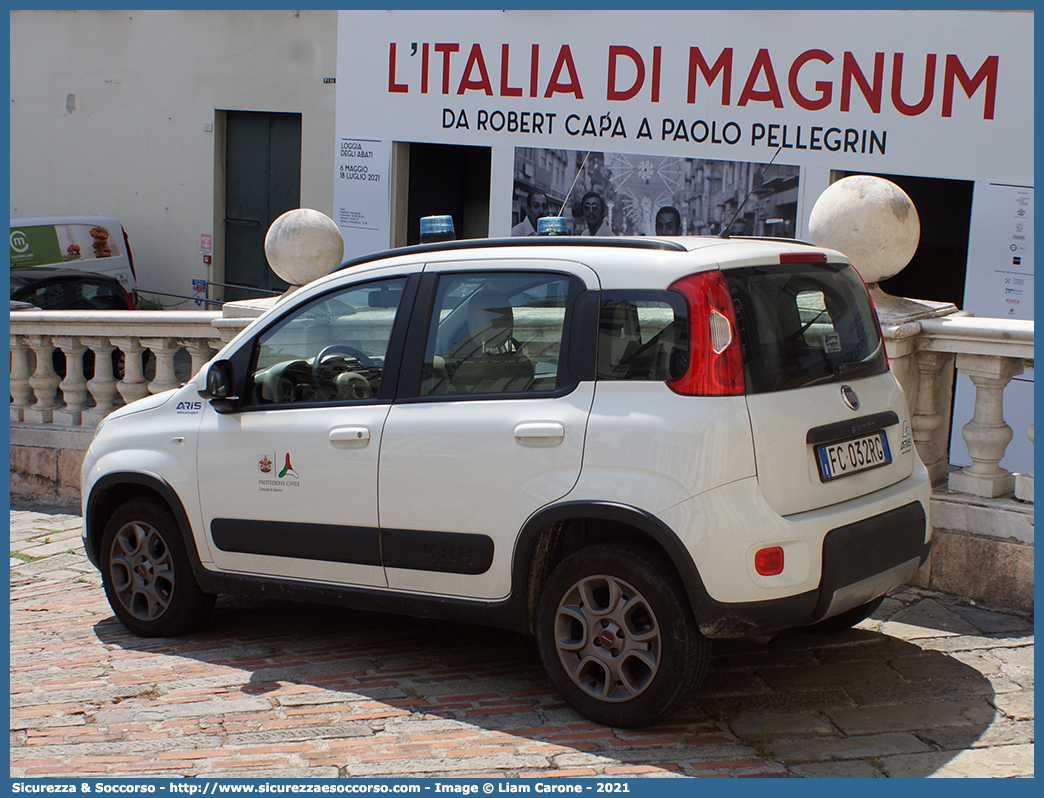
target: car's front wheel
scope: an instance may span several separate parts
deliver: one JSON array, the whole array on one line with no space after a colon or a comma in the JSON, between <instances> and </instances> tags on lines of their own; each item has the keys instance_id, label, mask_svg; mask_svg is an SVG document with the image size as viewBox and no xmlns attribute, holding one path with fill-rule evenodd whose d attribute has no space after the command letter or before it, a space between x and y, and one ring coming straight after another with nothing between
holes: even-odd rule
<instances>
[{"instance_id":1,"label":"car's front wheel","mask_svg":"<svg viewBox=\"0 0 1044 798\"><path fill-rule=\"evenodd\" d=\"M709 644L698 629L682 585L668 561L645 547L607 544L585 547L566 558L548 577L538 608L537 635L542 661L556 687L573 707L593 720L613 726L629 727L651 723L671 713L692 695L705 676L710 657Z\"/></svg>"},{"instance_id":2,"label":"car's front wheel","mask_svg":"<svg viewBox=\"0 0 1044 798\"><path fill-rule=\"evenodd\" d=\"M149 499L136 498L120 506L108 521L102 538L101 555L102 580L110 606L121 623L131 631L145 637L172 636L186 633L201 624L214 606L216 596L203 592L195 580L179 526L169 509Z\"/></svg>"}]
</instances>

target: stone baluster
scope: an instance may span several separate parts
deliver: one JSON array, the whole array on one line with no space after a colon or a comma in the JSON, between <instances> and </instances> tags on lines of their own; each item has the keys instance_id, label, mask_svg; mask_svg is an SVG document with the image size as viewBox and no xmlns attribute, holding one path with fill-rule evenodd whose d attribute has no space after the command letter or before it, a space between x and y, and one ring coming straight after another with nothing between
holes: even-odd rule
<instances>
[{"instance_id":1,"label":"stone baluster","mask_svg":"<svg viewBox=\"0 0 1044 798\"><path fill-rule=\"evenodd\" d=\"M129 337L127 338L112 338L112 343L123 352L124 372L122 378L117 384L117 389L127 404L149 395L149 388L145 380L141 355L144 349L140 341L136 338Z\"/></svg>"},{"instance_id":2,"label":"stone baluster","mask_svg":"<svg viewBox=\"0 0 1044 798\"><path fill-rule=\"evenodd\" d=\"M1013 434L1003 418L1003 391L1009 380L1023 372L1022 361L1014 358L958 353L956 362L958 370L968 376L975 387L973 418L963 426L962 433L972 465L950 474L948 481L949 490L992 498L1013 492L1015 476L998 465Z\"/></svg>"},{"instance_id":3,"label":"stone baluster","mask_svg":"<svg viewBox=\"0 0 1044 798\"><path fill-rule=\"evenodd\" d=\"M148 390L153 394L161 393L168 390L179 387L180 383L175 376L174 363L174 355L181 347L173 338L157 338L155 339L142 339L142 343L150 349L156 358L155 378L148 384Z\"/></svg>"},{"instance_id":4,"label":"stone baluster","mask_svg":"<svg viewBox=\"0 0 1044 798\"><path fill-rule=\"evenodd\" d=\"M28 381L36 397L36 403L23 411L23 419L28 423L51 423L54 409L60 406L55 395L61 379L54 370L52 362L53 347L51 336L43 335L26 335L26 341L36 357L36 366L33 374Z\"/></svg>"},{"instance_id":5,"label":"stone baluster","mask_svg":"<svg viewBox=\"0 0 1044 798\"><path fill-rule=\"evenodd\" d=\"M1017 474L1015 482L1015 495L1017 499L1030 503L1034 503L1034 468L1023 474ZM1034 425L1032 424L1028 427L1027 436L1031 443L1034 444Z\"/></svg>"},{"instance_id":6,"label":"stone baluster","mask_svg":"<svg viewBox=\"0 0 1044 798\"><path fill-rule=\"evenodd\" d=\"M11 422L22 422L24 411L32 405L33 395L29 380L31 375L28 357L29 347L20 335L10 335L11 362L10 375L10 383L11 409L10 418Z\"/></svg>"},{"instance_id":7,"label":"stone baluster","mask_svg":"<svg viewBox=\"0 0 1044 798\"><path fill-rule=\"evenodd\" d=\"M191 356L191 375L195 376L209 360L215 350L210 345L208 341L199 339L189 339L191 340L181 342Z\"/></svg>"},{"instance_id":8,"label":"stone baluster","mask_svg":"<svg viewBox=\"0 0 1044 798\"><path fill-rule=\"evenodd\" d=\"M911 423L915 445L922 462L926 467L933 482L939 479L946 473L947 464L945 459L932 450L932 443L937 430L944 423L944 416L939 411L936 401L936 380L947 358L945 354L923 350L916 352L915 356L917 369L919 374L916 407Z\"/></svg>"},{"instance_id":9,"label":"stone baluster","mask_svg":"<svg viewBox=\"0 0 1044 798\"><path fill-rule=\"evenodd\" d=\"M65 375L60 384L65 404L64 408L53 410L52 423L72 426L80 425L82 412L85 408L88 395L87 381L84 375L83 358L86 347L77 336L57 336L53 338L54 344L64 352L66 365Z\"/></svg>"},{"instance_id":10,"label":"stone baluster","mask_svg":"<svg viewBox=\"0 0 1044 798\"><path fill-rule=\"evenodd\" d=\"M116 379L113 371L112 354L115 347L107 337L85 337L80 340L91 349L95 357L94 376L87 382L87 387L96 405L83 412L83 424L96 424L115 409L118 396Z\"/></svg>"}]
</instances>

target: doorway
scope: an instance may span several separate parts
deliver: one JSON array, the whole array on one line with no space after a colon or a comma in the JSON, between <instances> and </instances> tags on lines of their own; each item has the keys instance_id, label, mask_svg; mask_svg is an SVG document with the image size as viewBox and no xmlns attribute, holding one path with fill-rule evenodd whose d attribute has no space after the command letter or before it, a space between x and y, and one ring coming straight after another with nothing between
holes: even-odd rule
<instances>
[{"instance_id":1,"label":"doorway","mask_svg":"<svg viewBox=\"0 0 1044 798\"><path fill-rule=\"evenodd\" d=\"M920 241L911 262L899 274L879 284L883 291L894 296L948 302L963 307L974 182L970 181L902 175L876 174L899 186L911 199L917 211L920 224ZM844 172L840 177L870 173Z\"/></svg>"},{"instance_id":2,"label":"doorway","mask_svg":"<svg viewBox=\"0 0 1044 798\"><path fill-rule=\"evenodd\" d=\"M288 285L271 270L264 254L264 240L271 223L282 214L299 207L301 172L301 114L227 111L225 117L224 281L229 287L224 288L225 301L252 298L285 291Z\"/></svg>"},{"instance_id":3,"label":"doorway","mask_svg":"<svg viewBox=\"0 0 1044 798\"><path fill-rule=\"evenodd\" d=\"M457 239L488 237L489 202L491 170L491 148L487 147L415 143L409 143L409 167L406 244L420 243L419 219L432 215L452 215Z\"/></svg>"}]
</instances>

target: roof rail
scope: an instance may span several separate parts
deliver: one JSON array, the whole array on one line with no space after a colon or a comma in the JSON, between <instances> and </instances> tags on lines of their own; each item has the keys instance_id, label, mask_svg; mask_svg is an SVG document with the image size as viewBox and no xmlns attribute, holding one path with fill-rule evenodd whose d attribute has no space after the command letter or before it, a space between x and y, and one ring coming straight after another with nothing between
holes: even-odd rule
<instances>
[{"instance_id":1,"label":"roof rail","mask_svg":"<svg viewBox=\"0 0 1044 798\"><path fill-rule=\"evenodd\" d=\"M540 237L486 238L438 242L397 248L369 254L345 261L335 271L395 256L419 254L451 250L501 247L536 248L551 246L618 247L638 249L685 252L687 248L675 242L650 238L558 236Z\"/></svg>"},{"instance_id":2,"label":"roof rail","mask_svg":"<svg viewBox=\"0 0 1044 798\"><path fill-rule=\"evenodd\" d=\"M765 241L769 241L791 243L810 246L818 246L808 241L793 238L774 236L739 235L737 236L730 236L730 240L742 240Z\"/></svg>"}]
</instances>

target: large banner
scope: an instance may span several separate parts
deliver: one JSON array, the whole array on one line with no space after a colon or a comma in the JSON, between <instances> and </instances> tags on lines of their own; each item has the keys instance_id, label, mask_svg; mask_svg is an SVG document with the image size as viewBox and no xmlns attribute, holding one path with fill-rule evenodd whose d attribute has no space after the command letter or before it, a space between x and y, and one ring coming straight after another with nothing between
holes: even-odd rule
<instances>
[{"instance_id":1,"label":"large banner","mask_svg":"<svg viewBox=\"0 0 1044 798\"><path fill-rule=\"evenodd\" d=\"M602 221L587 219L596 232L653 233L659 209L672 208L685 232L716 232L754 183L769 181L778 195L745 221L752 233L806 235L808 213L834 171L910 175L998 184L1033 185L1033 13L942 11L403 11L340 11L338 36L336 133L338 141L421 142L487 147L491 153L489 233L506 236L525 222L529 200L541 207L569 200L574 227L584 227L583 193L600 193ZM693 182L727 179L738 170L749 177L730 194L695 193ZM359 182L337 178L336 213L346 219L365 212L342 197ZM388 202L388 181L366 187L371 200ZM599 185L591 180L584 161L603 170ZM343 225L349 247L363 235ZM654 187L643 190L637 180L648 179ZM773 174L763 168L774 157Z\"/></svg>"},{"instance_id":2,"label":"large banner","mask_svg":"<svg viewBox=\"0 0 1044 798\"><path fill-rule=\"evenodd\" d=\"M1032 14L984 12L821 11L408 11L343 11L340 18L337 91L338 134L447 143L646 152L672 156L765 162L781 147L783 162L834 169L884 171L1026 183L1033 170L1033 29Z\"/></svg>"}]
</instances>

